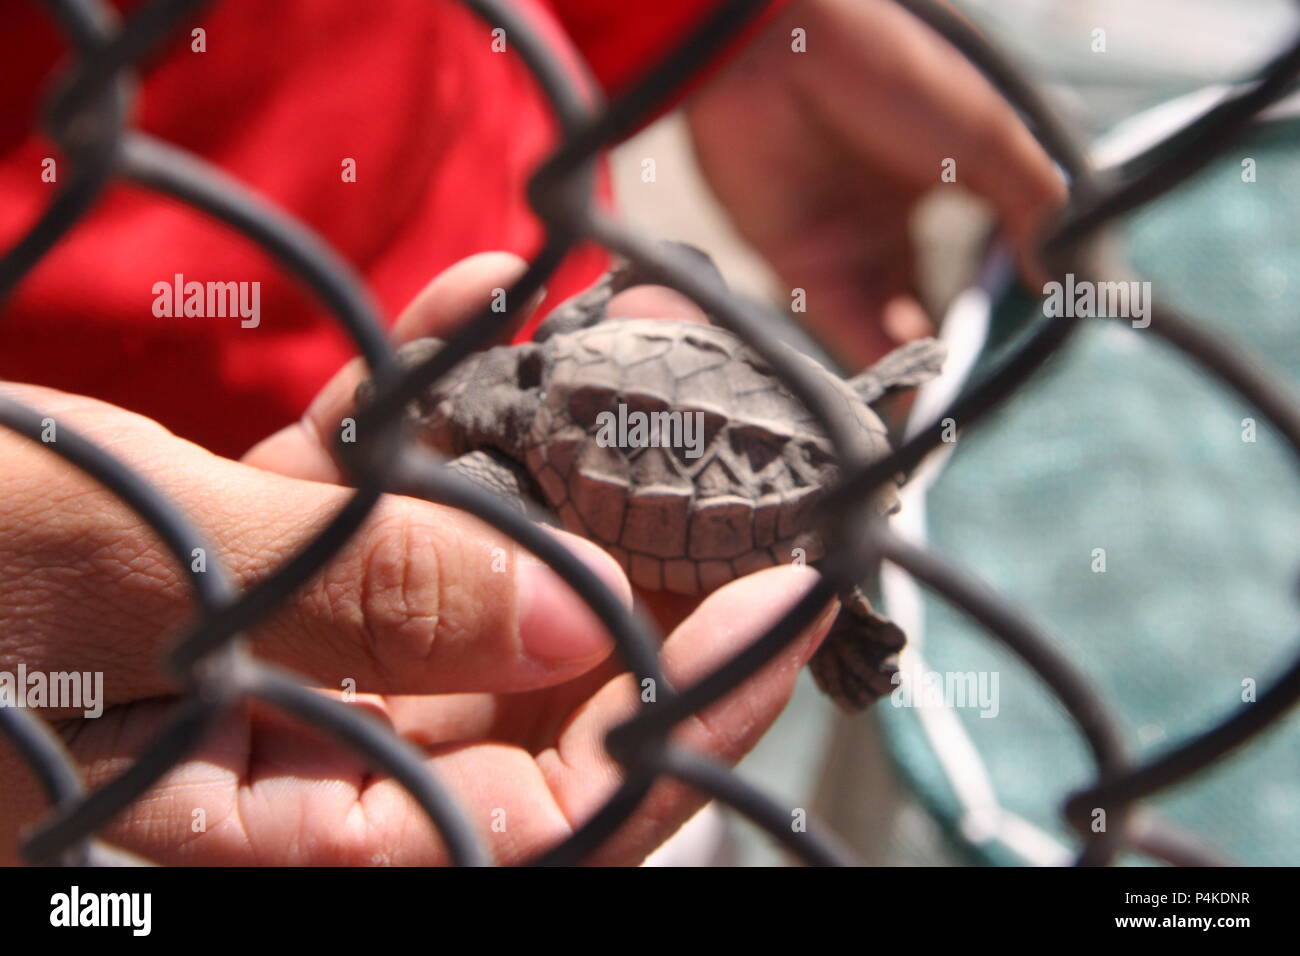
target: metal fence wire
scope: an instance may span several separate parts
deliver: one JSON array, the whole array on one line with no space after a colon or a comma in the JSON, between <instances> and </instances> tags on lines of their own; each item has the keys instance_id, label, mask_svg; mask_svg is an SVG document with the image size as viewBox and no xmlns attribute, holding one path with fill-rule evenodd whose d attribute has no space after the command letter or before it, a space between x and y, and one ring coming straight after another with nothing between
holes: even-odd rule
<instances>
[{"instance_id":1,"label":"metal fence wire","mask_svg":"<svg viewBox=\"0 0 1300 956\"><path fill-rule=\"evenodd\" d=\"M956 606L1023 660L1057 697L1088 745L1096 774L1091 786L1067 799L1061 811L1079 835L1078 864L1104 864L1131 848L1183 865L1219 861L1196 840L1142 808L1143 799L1189 778L1277 722L1300 696L1300 655L1250 707L1145 764L1128 757L1119 722L1048 633L961 568L892 534L866 505L879 484L913 468L940 444L945 418L972 429L1066 343L1078 318L1046 318L1029 329L1007 358L883 461L855 461L833 396L771 332L789 317L718 287L698 262L629 231L600 212L592 199L596 155L657 111L686 85L710 57L764 10L764 0L725 0L665 59L610 103L596 103L592 84L556 53L510 0L463 0L478 17L504 32L547 98L561 129L560 143L532 177L527 196L546 227L544 246L506 297L506 313L483 309L421 366L400 373L376 310L354 270L306 227L196 156L128 127L135 64L196 17L206 0L153 0L121 22L103 0L42 0L74 52L43 108L43 122L73 171L37 222L0 260L0 297L6 296L63 235L72 230L115 176L195 206L254 240L313 291L354 340L377 382L376 399L357 413L358 443L340 447L356 491L312 541L266 579L239 591L202 534L159 491L96 444L64 428L46 448L103 484L153 527L191 581L200 613L167 662L185 690L173 715L131 767L93 792L85 791L75 764L50 726L26 708L0 707L0 725L41 781L52 812L22 838L22 855L34 864L108 865L141 861L95 837L98 831L196 747L221 714L253 697L329 732L404 785L429 818L456 864L487 864L491 857L458 807L412 747L367 715L252 657L240 636L327 564L365 520L383 492L413 494L465 510L505 533L546 562L587 601L610 632L627 670L658 685L657 699L607 735L606 748L625 770L622 782L599 811L534 863L571 864L585 860L626 821L657 779L671 776L734 808L807 864L852 864L854 859L833 836L814 826L796 832L789 811L724 768L669 741L674 726L735 688L783 650L837 593L886 559ZM697 683L677 690L664 678L655 632L544 531L501 500L465 482L403 438L398 425L407 402L511 322L514 305L528 302L576 243L591 239L636 264L649 280L678 289L751 346L811 411L840 452L843 467L817 518L827 535L829 559L816 586L760 638ZM1288 92L1300 67L1300 37L1223 102L1121 167L1098 174L1079 143L1012 63L945 6L931 0L897 0L967 56L999 89L1070 178L1071 203L1039 246L1039 264L1048 276L1128 278L1107 231L1113 220L1184 182L1248 129L1256 114ZM1295 450L1300 452L1300 417L1291 383L1241 346L1157 302L1149 328L1259 410ZM40 442L42 412L0 397L0 425ZM210 556L205 572L191 569L196 547ZM1089 826L1099 808L1107 813L1104 829Z\"/></svg>"}]
</instances>

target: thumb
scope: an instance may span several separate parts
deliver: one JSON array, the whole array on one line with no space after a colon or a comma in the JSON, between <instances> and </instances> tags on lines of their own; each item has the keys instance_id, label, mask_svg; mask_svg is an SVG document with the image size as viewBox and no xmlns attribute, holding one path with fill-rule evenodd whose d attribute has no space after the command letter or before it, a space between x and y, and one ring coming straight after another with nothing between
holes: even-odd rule
<instances>
[{"instance_id":1,"label":"thumb","mask_svg":"<svg viewBox=\"0 0 1300 956\"><path fill-rule=\"evenodd\" d=\"M563 683L605 660L613 646L595 614L550 568L508 538L459 510L409 498L385 495L363 527L326 568L254 634L258 653L334 687L350 676L360 691L398 694L524 691ZM233 550L258 557L241 571L253 579L283 563L308 537L295 529L317 533L324 517L338 508L348 492L319 483L285 479L273 498L267 497L262 472L249 469L256 488L249 497L250 509L259 498L270 510L247 512L238 535L256 540ZM615 560L590 542L563 532L551 532L630 607L632 590Z\"/></svg>"},{"instance_id":2,"label":"thumb","mask_svg":"<svg viewBox=\"0 0 1300 956\"><path fill-rule=\"evenodd\" d=\"M606 657L612 646L594 614L558 577L509 540L463 512L413 499L387 495L338 556L251 632L255 653L334 688L350 677L361 691L394 693L511 692L558 684L590 669ZM0 588L14 599L0 606L0 632L22 631L21 656L30 669L78 670L91 660L105 675L105 703L114 704L175 690L157 664L192 620L193 605L189 581L147 525L104 489L40 447L3 433L0 450L15 463L0 502L0 551L17 557L0 563ZM87 433L170 497L204 534L241 588L267 577L319 532L352 492L339 486L282 476L218 457L165 431L153 422L101 403L15 387L19 399L53 411L62 426ZM583 539L555 532L567 546L628 603L629 584L612 558Z\"/></svg>"}]
</instances>

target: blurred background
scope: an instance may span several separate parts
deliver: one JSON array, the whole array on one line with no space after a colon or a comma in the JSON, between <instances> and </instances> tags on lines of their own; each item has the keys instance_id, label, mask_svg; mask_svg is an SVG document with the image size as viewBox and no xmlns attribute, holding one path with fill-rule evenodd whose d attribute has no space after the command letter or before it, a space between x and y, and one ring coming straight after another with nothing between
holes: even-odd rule
<instances>
[{"instance_id":1,"label":"blurred background","mask_svg":"<svg viewBox=\"0 0 1300 956\"><path fill-rule=\"evenodd\" d=\"M1295 580L1300 567L1300 499L1288 454L1262 421L1254 441L1242 440L1250 410L1148 335L1097 319L998 416L963 436L950 457L911 483L899 529L956 559L1048 625L1118 714L1133 754L1147 758L1245 706L1243 687L1265 688L1296 648ZM833 710L804 674L794 702L739 772L791 807L804 808L848 839L865 861L877 865L1067 863L1075 843L1058 819L1062 799L1090 779L1086 750L1061 710L1020 664L950 609L886 571L886 607L913 638L904 670L999 674L998 716L984 719L972 708L898 708L883 700L871 713L850 719ZM1051 101L1108 163L1193 116L1226 85L1246 78L1300 28L1296 5L1288 0L965 0L956 4L1046 86ZM1285 103L1251 137L1194 180L1131 217L1122 230L1130 259L1161 296L1236 337L1300 378L1300 338L1295 333L1300 284L1300 126ZM1252 865L1300 865L1300 723L1294 717L1194 781L1160 797L1152 806L1222 854ZM915 223L923 298L959 351L949 370L988 363L1008 337L1042 314L1040 305L983 264L988 223L982 208L947 187L924 206ZM733 286L783 306L790 297L734 234L700 182L680 118L674 113L625 144L614 155L616 187L625 218L656 236L686 240L710 251ZM708 810L651 862L774 865L785 861L767 839L730 815ZM1257 181L1242 181L1242 158L1255 159ZM655 182L640 178L644 158L655 159ZM1105 30L1105 53L1093 51L1096 29Z\"/></svg>"}]
</instances>

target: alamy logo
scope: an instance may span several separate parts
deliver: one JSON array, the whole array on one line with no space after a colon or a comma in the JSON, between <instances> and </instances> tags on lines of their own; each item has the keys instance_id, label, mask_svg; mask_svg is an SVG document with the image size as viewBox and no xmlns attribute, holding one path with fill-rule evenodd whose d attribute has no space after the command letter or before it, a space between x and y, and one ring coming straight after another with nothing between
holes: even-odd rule
<instances>
[{"instance_id":1,"label":"alamy logo","mask_svg":"<svg viewBox=\"0 0 1300 956\"><path fill-rule=\"evenodd\" d=\"M1145 328L1150 325L1151 283L1147 281L1094 282L1089 280L1076 280L1074 273L1067 273L1065 282L1053 281L1046 283L1043 288L1044 301L1043 308L1044 315L1049 318L1068 317L1090 318L1094 317L1131 319L1133 328Z\"/></svg>"},{"instance_id":2,"label":"alamy logo","mask_svg":"<svg viewBox=\"0 0 1300 956\"><path fill-rule=\"evenodd\" d=\"M242 328L257 328L260 323L260 281L211 281L205 282L185 281L183 274L176 273L171 282L161 281L154 283L152 290L154 295L153 314L157 317L189 317L212 318L239 317Z\"/></svg>"},{"instance_id":3,"label":"alamy logo","mask_svg":"<svg viewBox=\"0 0 1300 956\"><path fill-rule=\"evenodd\" d=\"M73 885L68 893L57 893L50 897L51 909L50 924L55 927L131 927L134 936L148 936L151 931L151 894L147 892L124 893L82 893L78 885Z\"/></svg>"},{"instance_id":4,"label":"alamy logo","mask_svg":"<svg viewBox=\"0 0 1300 956\"><path fill-rule=\"evenodd\" d=\"M103 712L103 672L55 672L29 671L25 664L19 664L16 672L0 671L0 707L30 708L81 709L85 718L99 718Z\"/></svg>"},{"instance_id":5,"label":"alamy logo","mask_svg":"<svg viewBox=\"0 0 1300 956\"><path fill-rule=\"evenodd\" d=\"M978 708L981 718L995 718L1000 711L999 696L1000 672L950 672L924 671L917 674L894 673L890 681L897 686L891 694L891 704L896 707L921 708Z\"/></svg>"},{"instance_id":6,"label":"alamy logo","mask_svg":"<svg viewBox=\"0 0 1300 956\"><path fill-rule=\"evenodd\" d=\"M660 447L685 449L685 458L696 459L702 456L704 437L704 415L702 411L692 412L670 411L646 412L635 410L629 411L625 404L619 403L617 412L603 411L596 415L597 431L595 437L597 445L604 447L637 448Z\"/></svg>"}]
</instances>

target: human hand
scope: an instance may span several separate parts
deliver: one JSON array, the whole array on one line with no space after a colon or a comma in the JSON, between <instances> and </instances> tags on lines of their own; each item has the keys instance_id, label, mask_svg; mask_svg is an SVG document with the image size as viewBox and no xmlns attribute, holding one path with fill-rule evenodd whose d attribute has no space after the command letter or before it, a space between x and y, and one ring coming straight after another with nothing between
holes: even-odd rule
<instances>
[{"instance_id":1,"label":"human hand","mask_svg":"<svg viewBox=\"0 0 1300 956\"><path fill-rule=\"evenodd\" d=\"M522 862L561 839L612 791L620 774L601 746L605 732L636 709L639 689L616 661L601 627L577 596L505 539L462 512L391 495L336 559L250 635L254 654L301 673L325 694L355 679L357 702L425 751L428 766L448 786L498 863ZM102 671L105 712L93 720L68 711L48 711L93 787L122 771L167 720L177 689L158 665L193 613L187 582L146 526L106 491L37 445L0 432L0 558L0 671ZM105 840L159 862L205 864L441 863L446 851L400 785L372 773L349 749L269 708L254 703L233 709L204 744L101 833ZM147 419L96 401L36 387L3 385L4 392L99 443L146 476L201 527L241 587L268 575L321 528L348 495L330 458L328 438L362 371L353 365L332 381L303 422L254 448L242 464L218 458ZM679 685L690 684L752 639L811 585L815 571L780 567L735 582L707 598L669 637L663 650L666 672ZM737 691L679 729L684 745L733 763L755 743L785 705L797 674L830 624L832 605L792 648ZM398 339L444 331L517 276L523 265L511 256L475 256L436 279L398 323ZM703 802L680 784L657 784L632 820L595 858L604 863L637 863ZM17 834L47 811L35 780L8 745L0 743L0 861L15 862ZM587 542L557 532L618 594L629 597L627 582L612 560Z\"/></svg>"},{"instance_id":2,"label":"human hand","mask_svg":"<svg viewBox=\"0 0 1300 956\"><path fill-rule=\"evenodd\" d=\"M944 160L955 160L955 181L991 204L1022 249L1032 243L1044 216L1064 201L1065 187L1052 164L1010 107L963 55L890 0L794 0L733 60L687 102L686 113L701 170L738 229L791 287L806 290L809 322L844 359L863 367L901 342L928 334L929 322L914 294L910 216L921 197L940 183ZM806 31L806 52L792 51L792 30Z\"/></svg>"}]
</instances>

